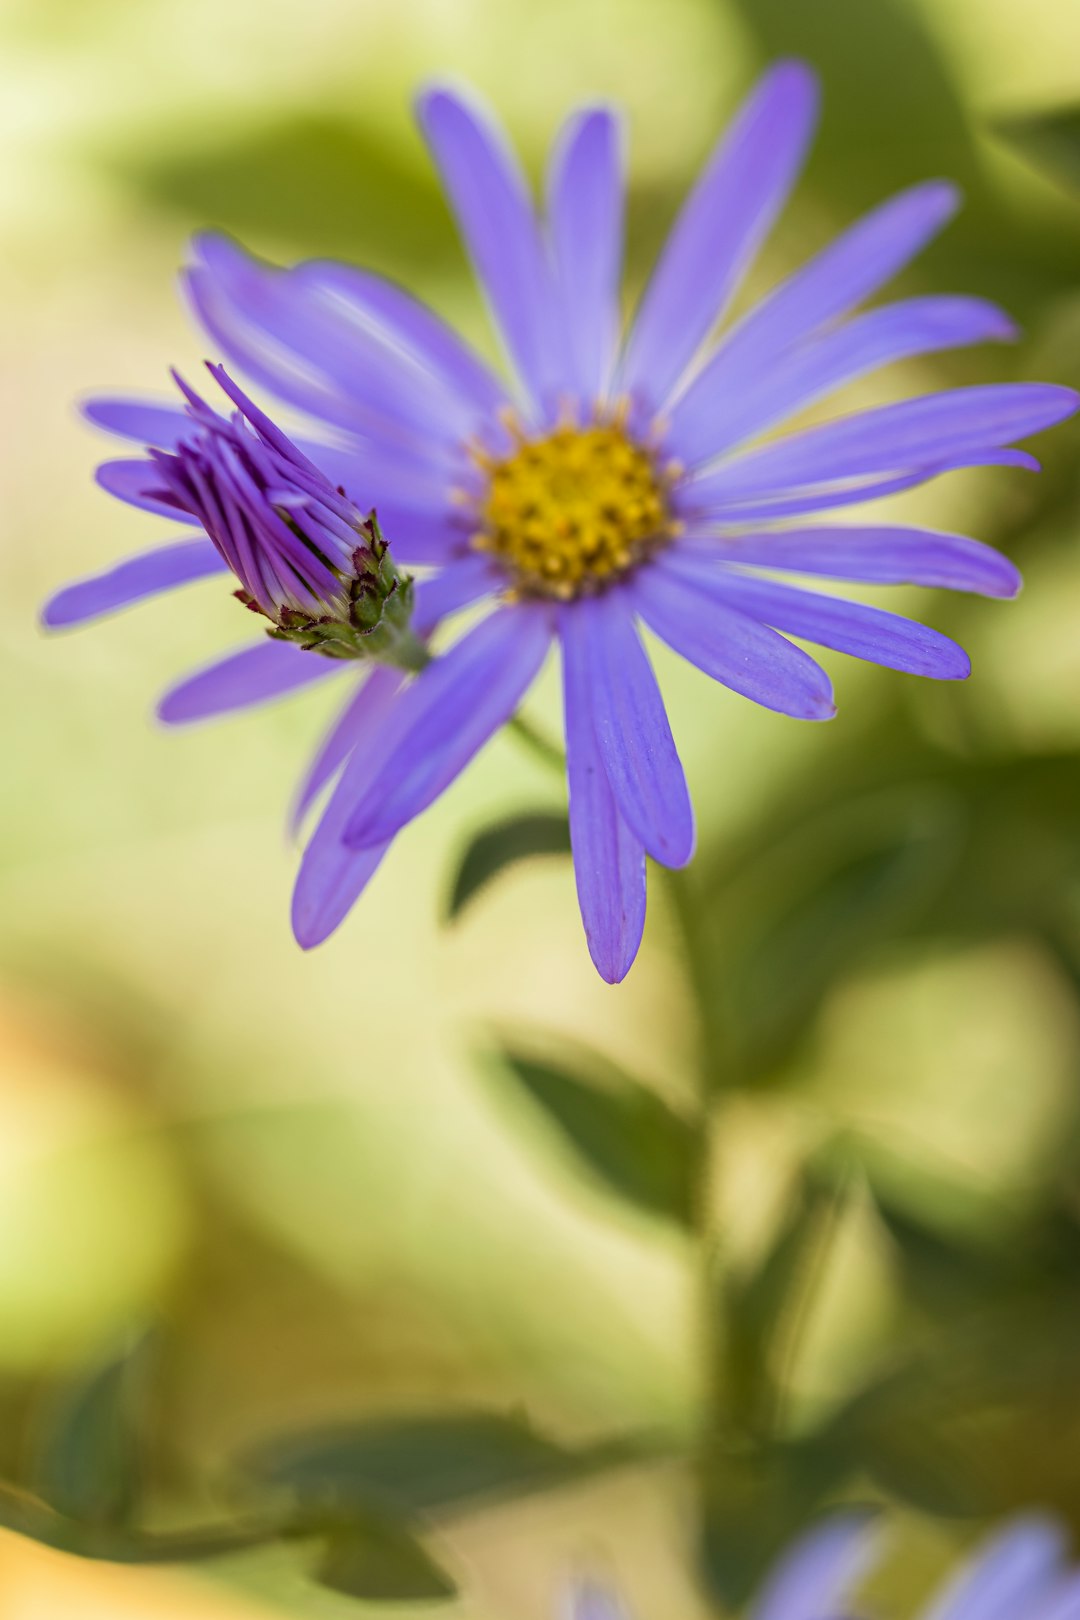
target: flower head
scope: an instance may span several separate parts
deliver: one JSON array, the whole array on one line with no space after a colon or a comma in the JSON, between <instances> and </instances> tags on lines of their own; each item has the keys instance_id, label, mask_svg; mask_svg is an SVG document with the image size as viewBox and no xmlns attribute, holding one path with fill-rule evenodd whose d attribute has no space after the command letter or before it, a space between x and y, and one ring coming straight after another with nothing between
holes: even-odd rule
<instances>
[{"instance_id":1,"label":"flower head","mask_svg":"<svg viewBox=\"0 0 1080 1620\"><path fill-rule=\"evenodd\" d=\"M292 919L301 944L315 945L340 923L398 831L433 802L522 701L553 643L561 648L571 833L579 899L592 958L606 980L621 980L636 956L645 918L645 858L680 867L695 845L690 794L640 630L645 628L719 683L763 706L806 721L834 715L832 683L802 641L913 674L954 681L970 673L965 652L941 633L895 614L775 579L778 570L826 580L932 585L1008 598L1020 587L1013 564L973 538L869 520L819 519L967 466L1037 466L1015 443L1073 413L1079 400L1071 390L1031 382L959 388L831 418L777 437L774 430L851 382L899 360L1014 335L1003 312L976 297L924 296L862 309L950 218L958 198L942 181L919 184L875 209L733 323L726 319L747 269L796 181L817 117L817 81L802 63L784 62L769 71L736 115L683 208L625 337L620 330L624 140L619 116L604 106L574 114L554 149L541 221L517 163L492 119L467 96L439 87L421 96L419 115L515 377L506 384L432 314L389 281L328 261L275 270L216 235L199 238L184 282L198 318L222 354L321 429L301 452L331 483L370 493L403 561L431 569L416 589L418 633L465 606L485 600L493 611L408 684L380 670L348 704L301 790L301 811L334 778L338 782L302 860ZM233 656L168 693L164 717L182 721L274 696L312 678L294 647ZM210 571L208 556L174 544L61 594L62 617L83 617ZM89 412L103 427L171 452L189 420L153 404L101 400ZM281 593L295 589L295 553L282 542L281 566L248 594L278 615L311 610ZM120 498L176 512L145 495L145 464L116 461L98 477Z\"/></svg>"},{"instance_id":2,"label":"flower head","mask_svg":"<svg viewBox=\"0 0 1080 1620\"><path fill-rule=\"evenodd\" d=\"M247 397L220 365L207 368L236 408L227 418L217 413L175 372L173 376L186 402L191 429L177 438L172 450L149 448L144 495L195 519L240 583L237 598L273 623L270 635L330 657L347 659L371 657L422 664L421 650L408 633L412 581L397 575L373 510L366 519L340 486L336 490L322 471Z\"/></svg>"}]
</instances>

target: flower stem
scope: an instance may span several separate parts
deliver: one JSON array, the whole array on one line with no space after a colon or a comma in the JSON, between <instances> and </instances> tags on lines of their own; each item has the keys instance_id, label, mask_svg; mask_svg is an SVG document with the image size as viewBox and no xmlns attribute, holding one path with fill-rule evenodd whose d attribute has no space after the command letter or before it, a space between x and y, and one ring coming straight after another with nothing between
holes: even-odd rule
<instances>
[{"instance_id":1,"label":"flower stem","mask_svg":"<svg viewBox=\"0 0 1080 1620\"><path fill-rule=\"evenodd\" d=\"M561 747L519 711L511 719L508 728L520 743L535 757L562 776L565 774L566 764L565 754Z\"/></svg>"}]
</instances>

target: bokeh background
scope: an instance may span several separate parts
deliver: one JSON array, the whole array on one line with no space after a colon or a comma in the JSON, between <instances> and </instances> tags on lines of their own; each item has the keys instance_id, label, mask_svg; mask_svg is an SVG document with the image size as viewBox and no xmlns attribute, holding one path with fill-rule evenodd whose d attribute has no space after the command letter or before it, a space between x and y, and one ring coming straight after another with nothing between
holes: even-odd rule
<instances>
[{"instance_id":1,"label":"bokeh background","mask_svg":"<svg viewBox=\"0 0 1080 1620\"><path fill-rule=\"evenodd\" d=\"M91 483L104 447L76 417L75 400L102 385L144 392L203 358L174 286L190 231L215 224L269 257L352 256L406 281L490 352L491 340L409 110L416 85L435 73L467 77L498 104L536 177L559 119L582 97L617 98L631 113L630 287L639 286L681 195L741 91L772 56L802 53L825 79L824 128L803 184L753 276L757 292L892 188L938 173L962 182L967 209L902 285L999 298L1024 326L1019 346L895 368L847 402L1013 375L1080 383L1080 19L1072 0L209 0L5 0L0 9L3 630L0 660L0 1476L29 1488L87 1379L145 1333L138 1390L141 1513L156 1525L222 1524L259 1494L236 1462L303 1430L442 1411L518 1413L570 1447L635 1435L621 1466L436 1517L438 1555L461 1581L463 1617L551 1616L568 1570L614 1574L640 1617L704 1613L694 1562L699 1496L683 1457L710 1412L726 1442L706 1464L707 1548L721 1590L737 1599L776 1540L830 1498L886 1501L895 1533L878 1597L901 1613L954 1548L1010 1509L1040 1504L1080 1527L1080 528L1075 430L1049 437L1045 474L967 473L892 505L893 515L982 534L1022 562L1028 587L1016 604L891 595L970 647L976 676L961 690L833 661L841 718L816 729L756 709L657 653L702 823L701 853L678 902L655 880L643 954L626 985L609 990L590 969L565 860L518 863L446 924L453 875L473 835L502 816L561 807L556 781L505 738L398 844L357 912L326 947L303 957L286 923L295 855L282 830L292 782L331 712L318 693L202 729L167 735L149 717L159 689L247 634L229 594L207 583L68 638L42 636L36 607L60 582L155 541L156 519L114 504ZM377 1612L313 1581L305 1542L258 1545L183 1571L78 1561L6 1532L0 1538L0 1614L7 1617L332 1617ZM662 1190L645 1193L575 1117L580 1079L641 1121L692 1119L703 1080L717 1093L709 1208L720 1251L702 1289L697 1243ZM558 724L551 677L533 712Z\"/></svg>"}]
</instances>

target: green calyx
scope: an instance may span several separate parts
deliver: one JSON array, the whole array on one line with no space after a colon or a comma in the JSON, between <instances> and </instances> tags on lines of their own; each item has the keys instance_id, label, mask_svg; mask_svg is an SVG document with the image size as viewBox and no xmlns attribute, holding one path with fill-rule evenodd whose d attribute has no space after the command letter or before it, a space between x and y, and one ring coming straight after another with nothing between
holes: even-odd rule
<instances>
[{"instance_id":1,"label":"green calyx","mask_svg":"<svg viewBox=\"0 0 1080 1620\"><path fill-rule=\"evenodd\" d=\"M267 631L271 638L291 642L307 650L335 659L370 660L417 672L430 660L426 648L410 627L415 595L412 575L398 573L373 510L358 531L361 540L353 554L353 573L342 577L342 598L332 611L317 616L289 607L282 608L275 627Z\"/></svg>"}]
</instances>

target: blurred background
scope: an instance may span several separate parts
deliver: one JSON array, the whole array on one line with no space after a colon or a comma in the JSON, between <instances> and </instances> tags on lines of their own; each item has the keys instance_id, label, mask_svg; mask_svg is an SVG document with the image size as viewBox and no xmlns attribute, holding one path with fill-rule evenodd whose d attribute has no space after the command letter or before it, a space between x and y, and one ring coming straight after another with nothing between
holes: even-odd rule
<instances>
[{"instance_id":1,"label":"blurred background","mask_svg":"<svg viewBox=\"0 0 1080 1620\"><path fill-rule=\"evenodd\" d=\"M701 817L701 854L678 895L653 878L645 948L627 984L610 990L590 968L565 859L517 861L446 922L455 873L476 834L507 815L562 810L562 788L505 738L395 848L360 907L328 945L304 957L287 928L295 854L282 829L293 782L332 711L319 693L170 736L150 719L160 689L248 634L228 593L207 583L69 637L45 639L35 613L57 584L155 542L157 520L111 502L91 481L106 448L76 417L75 401L102 386L145 393L204 356L174 289L190 231L219 225L267 257L351 256L405 281L491 353L492 343L409 109L417 84L436 73L466 77L496 102L535 177L561 118L582 97L616 98L631 113L630 292L639 287L678 202L739 94L772 56L804 54L825 80L824 126L804 183L753 275L757 293L889 190L940 173L965 187L966 210L902 285L997 298L1024 326L1019 346L895 368L845 403L1009 376L1080 383L1080 10L1062 0L396 0L3 0L0 10L3 632L0 658L0 1478L0 1614L8 1618L349 1616L382 1588L419 1609L449 1571L462 1617L551 1617L567 1572L587 1568L619 1579L637 1616L680 1620L740 1600L777 1544L831 1500L886 1502L894 1538L877 1593L901 1614L954 1549L1011 1508L1044 1505L1080 1529L1080 524L1075 430L1049 437L1045 474L966 473L891 505L890 518L964 529L1004 546L1026 570L1017 603L889 595L969 647L976 676L959 690L831 659L841 717L817 729L754 708L656 652ZM304 1534L259 1534L283 1498L329 1520L345 1500L373 1516L364 1550L331 1544L321 1569ZM701 1090L717 1098L706 1189L717 1250L705 1268L689 1217ZM106 1559L75 1561L41 1499ZM158 1564L150 1535L179 1535L177 1563ZM551 671L534 713L558 725Z\"/></svg>"}]
</instances>

